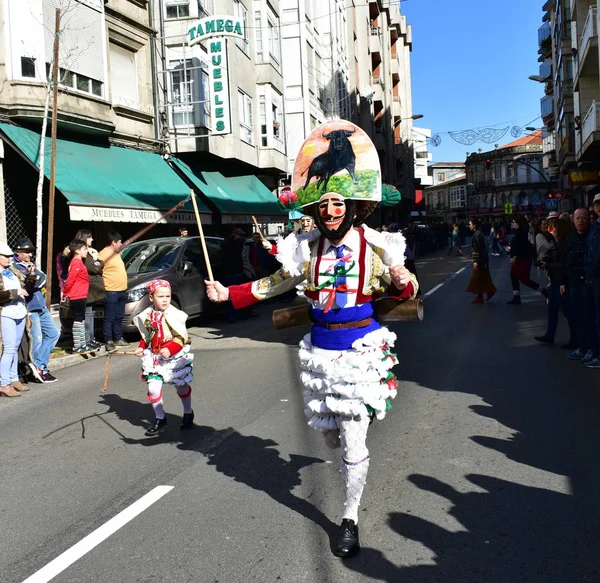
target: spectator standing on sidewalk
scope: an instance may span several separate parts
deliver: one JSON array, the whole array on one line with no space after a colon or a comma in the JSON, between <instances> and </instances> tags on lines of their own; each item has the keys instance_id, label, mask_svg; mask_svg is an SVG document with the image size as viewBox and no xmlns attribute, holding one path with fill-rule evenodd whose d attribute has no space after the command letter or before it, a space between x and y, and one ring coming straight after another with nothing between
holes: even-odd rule
<instances>
[{"instance_id":1,"label":"spectator standing on sidewalk","mask_svg":"<svg viewBox=\"0 0 600 583\"><path fill-rule=\"evenodd\" d=\"M473 270L471 279L466 291L477 294L476 298L471 303L480 304L484 303L483 294L486 293L488 302L497 291L493 283L489 270L489 259L487 242L485 237L479 228L480 224L479 219L473 218L469 223L469 227L473 234L471 240L472 252Z\"/></svg>"},{"instance_id":2,"label":"spectator standing on sidewalk","mask_svg":"<svg viewBox=\"0 0 600 583\"><path fill-rule=\"evenodd\" d=\"M47 277L32 261L32 257L35 250L33 243L29 238L25 237L18 240L13 247L15 252L12 261L12 267L17 273L23 286L27 290L29 295L25 298L27 310L31 324L32 352L32 361L28 363L34 378L41 383L51 383L57 380L49 371L48 366L50 356L60 337L60 332L51 314L46 305L46 285Z\"/></svg>"},{"instance_id":3,"label":"spectator standing on sidewalk","mask_svg":"<svg viewBox=\"0 0 600 583\"><path fill-rule=\"evenodd\" d=\"M68 275L64 288L64 296L68 301L72 312L73 318L72 337L73 335L73 354L87 354L95 350L86 344L85 339L85 316L88 292L89 292L89 276L86 268L84 262L87 255L87 247L85 242L80 240L74 240L69 245L72 257L69 267Z\"/></svg>"},{"instance_id":4,"label":"spectator standing on sidewalk","mask_svg":"<svg viewBox=\"0 0 600 583\"><path fill-rule=\"evenodd\" d=\"M598 358L600 345L600 194L596 194L593 200L594 212L599 218L591 225L588 236L585 257L586 279L593 299L591 306L593 311L590 315L590 321L593 327L591 348L582 359L583 364L590 368L600 368L600 359Z\"/></svg>"},{"instance_id":5,"label":"spectator standing on sidewalk","mask_svg":"<svg viewBox=\"0 0 600 583\"><path fill-rule=\"evenodd\" d=\"M574 214L574 220L575 232L570 233L565 244L565 255L566 297L570 307L572 331L571 336L572 342L561 347L570 349L575 351L568 354L568 358L575 360L581 360L593 346L594 327L593 316L594 312L593 297L590 286L586 283L585 256L587 241L591 222L588 208L577 208Z\"/></svg>"},{"instance_id":6,"label":"spectator standing on sidewalk","mask_svg":"<svg viewBox=\"0 0 600 583\"><path fill-rule=\"evenodd\" d=\"M2 351L0 358L0 395L7 397L19 397L21 392L29 391L29 387L20 382L18 372L18 351L26 325L27 315L27 310L25 302L28 293L22 285L18 276L10 267L13 253L6 243L0 242L0 268L1 272L0 285L0 311Z\"/></svg>"},{"instance_id":7,"label":"spectator standing on sidewalk","mask_svg":"<svg viewBox=\"0 0 600 583\"><path fill-rule=\"evenodd\" d=\"M506 303L516 305L521 305L520 290L520 283L543 294L546 298L548 294L545 288L531 279L530 275L530 271L533 261L533 256L534 250L528 238L529 228L527 221L523 216L518 215L513 218L512 228L516 231L510 246L510 275L513 291L513 299Z\"/></svg>"},{"instance_id":8,"label":"spectator standing on sidewalk","mask_svg":"<svg viewBox=\"0 0 600 583\"><path fill-rule=\"evenodd\" d=\"M540 260L540 266L547 271L550 282L549 289L547 326L545 334L541 336L534 336L535 340L547 344L554 344L555 336L558 325L559 311L562 310L566 320L570 321L569 304L566 300L566 240L572 229L571 224L568 220L558 219L555 224L554 235L555 243Z\"/></svg>"},{"instance_id":9,"label":"spectator standing on sidewalk","mask_svg":"<svg viewBox=\"0 0 600 583\"><path fill-rule=\"evenodd\" d=\"M103 333L107 351L113 351L120 347L130 346L123 338L122 331L122 326L127 296L127 273L120 252L122 248L122 236L117 232L111 230L108 234L108 242L106 247L99 252L98 259L104 263L102 275L106 292L106 296L104 300L104 312Z\"/></svg>"},{"instance_id":10,"label":"spectator standing on sidewalk","mask_svg":"<svg viewBox=\"0 0 600 583\"><path fill-rule=\"evenodd\" d=\"M85 242L88 250L84 263L88 273L90 283L85 313L85 342L90 348L99 349L104 344L95 340L95 313L94 304L102 300L106 297L106 292L102 276L103 263L99 259L99 254L97 250L92 247L93 239L90 229L80 229L75 236L75 240L80 240Z\"/></svg>"}]
</instances>

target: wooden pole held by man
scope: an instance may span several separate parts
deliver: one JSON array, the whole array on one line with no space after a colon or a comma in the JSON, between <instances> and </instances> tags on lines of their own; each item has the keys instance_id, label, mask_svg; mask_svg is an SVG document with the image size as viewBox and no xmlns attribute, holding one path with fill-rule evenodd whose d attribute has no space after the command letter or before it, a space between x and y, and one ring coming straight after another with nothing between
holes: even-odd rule
<instances>
[{"instance_id":1,"label":"wooden pole held by man","mask_svg":"<svg viewBox=\"0 0 600 583\"><path fill-rule=\"evenodd\" d=\"M209 280L214 281L213 273L211 268L210 259L207 248L200 216L197 205L196 196L193 190L194 189L190 189L190 193L198 227L200 238L204 256Z\"/></svg>"}]
</instances>

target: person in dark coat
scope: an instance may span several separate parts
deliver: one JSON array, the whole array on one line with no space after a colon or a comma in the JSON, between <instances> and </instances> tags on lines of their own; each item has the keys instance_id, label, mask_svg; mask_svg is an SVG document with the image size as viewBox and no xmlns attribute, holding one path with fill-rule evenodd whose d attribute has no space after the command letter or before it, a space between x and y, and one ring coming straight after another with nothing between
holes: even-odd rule
<instances>
[{"instance_id":1,"label":"person in dark coat","mask_svg":"<svg viewBox=\"0 0 600 583\"><path fill-rule=\"evenodd\" d=\"M535 340L547 344L553 344L558 325L559 311L563 311L566 318L570 320L569 304L566 300L566 240L573 227L568 220L558 219L555 224L553 235L556 243L541 259L541 267L547 270L548 277L550 281L548 303L548 315L546 333L541 336L535 336Z\"/></svg>"},{"instance_id":2,"label":"person in dark coat","mask_svg":"<svg viewBox=\"0 0 600 583\"><path fill-rule=\"evenodd\" d=\"M521 305L520 290L520 283L537 291L548 297L548 293L545 288L531 279L530 275L530 271L533 261L534 250L528 238L529 226L525 217L517 215L513 220L512 226L515 231L514 236L510 245L510 275L513 291L513 298L506 303L516 305Z\"/></svg>"},{"instance_id":3,"label":"person in dark coat","mask_svg":"<svg viewBox=\"0 0 600 583\"><path fill-rule=\"evenodd\" d=\"M493 296L497 290L493 283L489 269L489 258L487 244L485 237L479 228L480 224L479 219L473 218L469 223L469 228L473 233L471 241L473 268L472 276L468 286L466 292L477 294L476 298L471 303L480 304L484 303L483 294L486 294L488 302Z\"/></svg>"}]
</instances>

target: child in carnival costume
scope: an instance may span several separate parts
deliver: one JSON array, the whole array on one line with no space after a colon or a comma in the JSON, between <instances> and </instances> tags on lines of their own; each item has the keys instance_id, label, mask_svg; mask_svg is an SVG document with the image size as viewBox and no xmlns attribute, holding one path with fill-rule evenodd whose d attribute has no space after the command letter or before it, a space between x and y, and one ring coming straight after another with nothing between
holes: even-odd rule
<instances>
[{"instance_id":1,"label":"child in carnival costume","mask_svg":"<svg viewBox=\"0 0 600 583\"><path fill-rule=\"evenodd\" d=\"M372 420L384 418L397 389L396 379L391 370L398 361L391 351L396 336L375 319L373 301L388 287L388 295L404 299L416 298L418 288L417 278L404 267L405 240L401 233L379 233L362 223L381 200L381 173L377 152L366 133L350 122L337 120L317 128L305 141L295 163L292 188L296 191L298 207L315 218L316 229L279 240L277 257L283 267L271 276L247 284L225 287L218 282L206 282L208 297L213 301L231 301L235 308L241 308L282 293L303 282L313 324L311 331L300 342L301 381L304 387L305 412L312 427L323 433L329 445L341 447L341 465L345 502L339 537L333 553L340 557L350 557L359 552L358 508L366 480L370 456L366 444L367 431Z\"/></svg>"},{"instance_id":2,"label":"child in carnival costume","mask_svg":"<svg viewBox=\"0 0 600 583\"><path fill-rule=\"evenodd\" d=\"M183 406L183 418L180 428L184 431L193 427L194 413L191 406L191 383L193 379L193 355L190 349L190 342L186 327L187 314L171 305L171 288L168 281L157 279L148 283L146 287L149 293L152 305L136 316L134 322L142 337L135 353L142 358L142 380L146 381L148 386L147 397L154 409L155 420L144 435L153 437L158 435L167 424L162 397L162 387L164 383L174 384Z\"/></svg>"}]
</instances>

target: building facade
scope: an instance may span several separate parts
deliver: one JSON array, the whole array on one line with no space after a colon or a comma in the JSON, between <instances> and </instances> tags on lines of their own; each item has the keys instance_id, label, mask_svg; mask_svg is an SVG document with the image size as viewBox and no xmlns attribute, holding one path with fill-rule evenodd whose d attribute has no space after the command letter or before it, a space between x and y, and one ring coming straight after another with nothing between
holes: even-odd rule
<instances>
[{"instance_id":1,"label":"building facade","mask_svg":"<svg viewBox=\"0 0 600 583\"><path fill-rule=\"evenodd\" d=\"M465 222L467 215L467 193L465 164L458 162L441 162L430 165L428 169L430 185L423 190L424 204L427 220L442 221L449 223Z\"/></svg>"},{"instance_id":2,"label":"building facade","mask_svg":"<svg viewBox=\"0 0 600 583\"><path fill-rule=\"evenodd\" d=\"M598 35L598 0L547 0L543 5L543 25L538 29L540 73L531 78L544 83L545 93L541 100L541 112L544 125L543 136L544 164L551 178L555 181L559 199L557 207L561 211L567 211L581 205L588 206L595 194L600 191L600 165L598 161L600 153L600 123L598 107L600 100L600 77Z\"/></svg>"},{"instance_id":3,"label":"building facade","mask_svg":"<svg viewBox=\"0 0 600 583\"><path fill-rule=\"evenodd\" d=\"M542 157L543 157L542 132L538 130L531 135L524 137L492 151L470 154L466 161L466 172L468 195L468 216L479 216L488 219L521 214L532 216L541 215L551 210L557 210L555 195L556 190L555 185L550 179L547 170L543 168Z\"/></svg>"}]
</instances>

